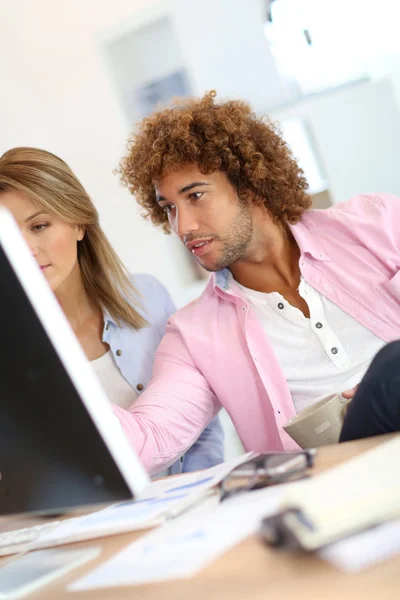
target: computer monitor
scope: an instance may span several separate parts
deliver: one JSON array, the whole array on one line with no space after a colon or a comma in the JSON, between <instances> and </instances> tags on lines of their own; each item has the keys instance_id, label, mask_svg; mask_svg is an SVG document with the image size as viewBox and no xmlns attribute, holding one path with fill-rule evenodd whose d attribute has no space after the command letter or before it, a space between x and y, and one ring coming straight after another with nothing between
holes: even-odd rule
<instances>
[{"instance_id":1,"label":"computer monitor","mask_svg":"<svg viewBox=\"0 0 400 600\"><path fill-rule=\"evenodd\" d=\"M31 512L40 513L53 513L85 505L131 499L139 494L149 483L149 477L126 437L85 355L55 297L39 269L10 213L0 206L0 314L1 318L0 345L0 515Z\"/></svg>"}]
</instances>

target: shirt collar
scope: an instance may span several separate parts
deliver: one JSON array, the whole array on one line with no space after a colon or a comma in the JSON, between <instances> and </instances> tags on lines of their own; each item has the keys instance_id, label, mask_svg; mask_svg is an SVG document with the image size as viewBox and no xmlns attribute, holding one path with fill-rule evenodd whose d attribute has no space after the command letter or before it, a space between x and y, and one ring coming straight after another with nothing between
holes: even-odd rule
<instances>
[{"instance_id":1,"label":"shirt collar","mask_svg":"<svg viewBox=\"0 0 400 600\"><path fill-rule=\"evenodd\" d=\"M115 326L117 326L117 324L110 314L106 308L103 308L103 313L104 327L108 327L106 326L110 323Z\"/></svg>"},{"instance_id":2,"label":"shirt collar","mask_svg":"<svg viewBox=\"0 0 400 600\"><path fill-rule=\"evenodd\" d=\"M245 298L244 294L241 289L234 280L231 272L227 267L213 274L212 283L214 290L218 289L229 297L239 297L243 299Z\"/></svg>"},{"instance_id":3,"label":"shirt collar","mask_svg":"<svg viewBox=\"0 0 400 600\"><path fill-rule=\"evenodd\" d=\"M214 288L218 287L225 291L228 289L230 281L232 275L229 269L225 268L216 272L214 275Z\"/></svg>"},{"instance_id":4,"label":"shirt collar","mask_svg":"<svg viewBox=\"0 0 400 600\"><path fill-rule=\"evenodd\" d=\"M330 258L318 242L317 236L313 235L313 233L306 225L303 219L294 225L288 224L289 227L301 251L301 255L308 254L318 261L330 261Z\"/></svg>"}]
</instances>

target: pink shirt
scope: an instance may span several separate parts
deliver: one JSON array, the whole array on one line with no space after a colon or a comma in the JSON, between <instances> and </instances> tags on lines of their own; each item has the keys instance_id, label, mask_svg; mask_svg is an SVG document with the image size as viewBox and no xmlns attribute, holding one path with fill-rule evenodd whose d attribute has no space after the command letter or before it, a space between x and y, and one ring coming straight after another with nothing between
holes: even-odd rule
<instances>
[{"instance_id":1,"label":"pink shirt","mask_svg":"<svg viewBox=\"0 0 400 600\"><path fill-rule=\"evenodd\" d=\"M284 376L261 325L237 285L228 286L228 271L224 270L212 275L201 297L180 310L171 319L156 355L152 380L144 393L128 411L115 407L115 412L146 468L151 472L156 472L172 463L188 449L222 406L227 410L246 450L258 451L292 449L297 447L282 427L295 413L293 402ZM291 229L301 251L300 268L304 279L318 291L386 342L400 338L400 198L385 194L355 196L349 201L324 210L309 210Z\"/></svg>"}]
</instances>

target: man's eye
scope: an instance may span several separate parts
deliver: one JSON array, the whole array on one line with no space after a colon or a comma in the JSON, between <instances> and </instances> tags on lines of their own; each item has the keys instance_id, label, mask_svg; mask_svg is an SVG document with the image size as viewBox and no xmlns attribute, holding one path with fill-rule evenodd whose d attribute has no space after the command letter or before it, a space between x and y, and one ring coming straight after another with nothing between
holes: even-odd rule
<instances>
[{"instance_id":1,"label":"man's eye","mask_svg":"<svg viewBox=\"0 0 400 600\"><path fill-rule=\"evenodd\" d=\"M204 192L194 192L189 194L189 198L192 200L197 200L201 198L203 196Z\"/></svg>"}]
</instances>

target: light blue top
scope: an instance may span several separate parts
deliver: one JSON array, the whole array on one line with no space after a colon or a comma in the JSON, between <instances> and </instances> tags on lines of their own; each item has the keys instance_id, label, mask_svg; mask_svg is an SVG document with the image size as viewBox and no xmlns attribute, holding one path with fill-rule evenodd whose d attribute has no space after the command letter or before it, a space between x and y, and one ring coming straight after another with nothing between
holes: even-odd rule
<instances>
[{"instance_id":1,"label":"light blue top","mask_svg":"<svg viewBox=\"0 0 400 600\"><path fill-rule=\"evenodd\" d=\"M141 297L138 309L149 325L137 330L128 324L118 325L108 313L104 310L104 318L103 341L109 345L116 364L122 375L139 396L151 380L153 362L157 348L164 334L167 320L176 310L171 298L164 286L152 276L142 274L132 276L131 281ZM198 439L182 458L170 468L170 472L174 474L207 468L223 462L224 458L223 443L224 439L222 427L217 415L209 424Z\"/></svg>"}]
</instances>

